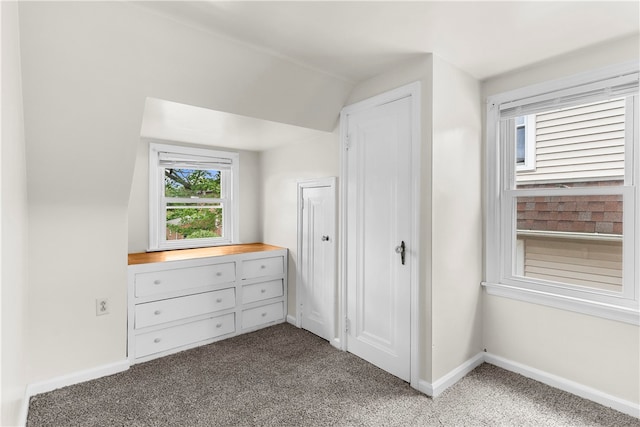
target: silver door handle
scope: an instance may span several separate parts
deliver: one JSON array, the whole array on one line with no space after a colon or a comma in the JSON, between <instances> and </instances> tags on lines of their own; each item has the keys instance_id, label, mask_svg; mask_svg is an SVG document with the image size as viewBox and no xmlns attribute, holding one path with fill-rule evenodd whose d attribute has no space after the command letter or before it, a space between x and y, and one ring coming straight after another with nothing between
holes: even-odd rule
<instances>
[{"instance_id":1,"label":"silver door handle","mask_svg":"<svg viewBox=\"0 0 640 427\"><path fill-rule=\"evenodd\" d=\"M401 261L402 265L405 265L405 258L406 250L406 246L404 241L401 241L401 245L400 245L395 248L395 252L401 255Z\"/></svg>"},{"instance_id":2,"label":"silver door handle","mask_svg":"<svg viewBox=\"0 0 640 427\"><path fill-rule=\"evenodd\" d=\"M321 239L323 241L329 241L329 236L322 236Z\"/></svg>"}]
</instances>

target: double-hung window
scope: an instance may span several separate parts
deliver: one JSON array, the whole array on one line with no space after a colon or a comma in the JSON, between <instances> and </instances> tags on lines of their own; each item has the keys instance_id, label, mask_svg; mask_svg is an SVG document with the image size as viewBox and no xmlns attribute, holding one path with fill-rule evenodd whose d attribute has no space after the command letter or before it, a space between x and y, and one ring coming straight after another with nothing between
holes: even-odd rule
<instances>
[{"instance_id":1,"label":"double-hung window","mask_svg":"<svg viewBox=\"0 0 640 427\"><path fill-rule=\"evenodd\" d=\"M229 244L237 242L238 186L238 153L155 143L150 143L149 169L150 219L149 250L156 250L189 248Z\"/></svg>"},{"instance_id":2,"label":"double-hung window","mask_svg":"<svg viewBox=\"0 0 640 427\"><path fill-rule=\"evenodd\" d=\"M487 260L485 285L489 293L539 303L637 324L640 320L638 309L640 273L640 189L640 149L638 139L638 64L627 64L622 66L518 90L489 98L487 112Z\"/></svg>"}]
</instances>

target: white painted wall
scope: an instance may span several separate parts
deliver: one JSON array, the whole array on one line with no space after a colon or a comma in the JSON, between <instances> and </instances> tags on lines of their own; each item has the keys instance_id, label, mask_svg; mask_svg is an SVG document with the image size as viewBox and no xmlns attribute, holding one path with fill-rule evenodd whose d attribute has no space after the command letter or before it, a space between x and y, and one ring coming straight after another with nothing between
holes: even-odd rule
<instances>
[{"instance_id":1,"label":"white painted wall","mask_svg":"<svg viewBox=\"0 0 640 427\"><path fill-rule=\"evenodd\" d=\"M18 16L17 2L0 2L1 30L1 99L0 192L0 232L1 334L2 338L0 359L1 389L0 424L6 426L18 424L21 405L24 397L26 382L24 360L27 354L26 343L27 242L28 228L27 215L28 209L27 202L26 167L19 43Z\"/></svg>"},{"instance_id":2,"label":"white painted wall","mask_svg":"<svg viewBox=\"0 0 640 427\"><path fill-rule=\"evenodd\" d=\"M261 183L259 156L258 152L242 150L236 150L239 154L239 180L240 185L239 222L239 243L249 243L261 241L260 181ZM149 140L141 139L138 148L128 208L128 253L145 252L148 247L149 223L149 203L148 199L149 183L148 167ZM202 145L187 144L170 141L160 141L166 143L173 143L198 147L202 147ZM205 146L209 148L222 151L231 151L227 148Z\"/></svg>"},{"instance_id":3,"label":"white painted wall","mask_svg":"<svg viewBox=\"0 0 640 427\"><path fill-rule=\"evenodd\" d=\"M337 130L332 133L328 133L313 140L298 144L291 144L262 152L260 156L260 162L262 181L260 187L260 192L262 196L262 216L263 242L288 248L289 252L288 283L288 314L296 316L296 279L297 257L297 185L299 181L339 175L339 139Z\"/></svg>"},{"instance_id":4,"label":"white painted wall","mask_svg":"<svg viewBox=\"0 0 640 427\"><path fill-rule=\"evenodd\" d=\"M480 85L478 81L434 55L433 74L432 199L432 282L433 378L434 382L482 351L482 314L481 299L482 263L482 228L481 163L482 155Z\"/></svg>"},{"instance_id":5,"label":"white painted wall","mask_svg":"<svg viewBox=\"0 0 640 427\"><path fill-rule=\"evenodd\" d=\"M484 294L483 302L484 344L488 352L576 382L637 404L640 400L640 328L632 325ZM640 51L638 35L586 49L512 73L485 81L482 86L483 98L510 90L615 64L638 59Z\"/></svg>"},{"instance_id":6,"label":"white painted wall","mask_svg":"<svg viewBox=\"0 0 640 427\"><path fill-rule=\"evenodd\" d=\"M130 236L134 250L146 245L140 200L145 172L140 167L135 172L136 185L133 189L134 167L142 150L140 128L146 96L332 132L338 112L351 86L346 82L200 30L192 28L125 2L20 2L19 7L29 204L29 249L28 332L25 337L30 347L28 380L31 384L126 358L126 270ZM111 314L95 317L95 298L110 298ZM249 219L249 235L260 236L260 225ZM246 181L256 180L258 169L247 168ZM260 198L240 202L250 211ZM127 205L132 197L136 204L130 217ZM134 230L129 236L129 220Z\"/></svg>"}]
</instances>

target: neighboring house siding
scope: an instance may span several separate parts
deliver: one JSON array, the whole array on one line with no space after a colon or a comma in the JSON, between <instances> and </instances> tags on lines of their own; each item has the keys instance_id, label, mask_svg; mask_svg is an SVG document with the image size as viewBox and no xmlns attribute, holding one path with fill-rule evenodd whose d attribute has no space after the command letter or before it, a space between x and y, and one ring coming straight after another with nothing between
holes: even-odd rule
<instances>
[{"instance_id":1,"label":"neighboring house siding","mask_svg":"<svg viewBox=\"0 0 640 427\"><path fill-rule=\"evenodd\" d=\"M613 179L621 179L624 175L624 165L625 101L621 99L589 104L536 115L536 148L535 171L518 173L517 180L519 184L542 182L570 182L582 180L595 181Z\"/></svg>"},{"instance_id":2,"label":"neighboring house siding","mask_svg":"<svg viewBox=\"0 0 640 427\"><path fill-rule=\"evenodd\" d=\"M617 195L521 197L517 199L517 274L555 282L615 291L622 290L622 252L623 214L622 197ZM625 133L625 100L619 99L537 114L535 118L535 171L518 171L516 181L519 188L551 188L573 183L589 187L622 185L624 181Z\"/></svg>"},{"instance_id":3,"label":"neighboring house siding","mask_svg":"<svg viewBox=\"0 0 640 427\"><path fill-rule=\"evenodd\" d=\"M524 276L571 284L615 291L620 291L622 287L622 241L597 241L581 239L572 239L565 237L528 237L521 240L524 252Z\"/></svg>"}]
</instances>

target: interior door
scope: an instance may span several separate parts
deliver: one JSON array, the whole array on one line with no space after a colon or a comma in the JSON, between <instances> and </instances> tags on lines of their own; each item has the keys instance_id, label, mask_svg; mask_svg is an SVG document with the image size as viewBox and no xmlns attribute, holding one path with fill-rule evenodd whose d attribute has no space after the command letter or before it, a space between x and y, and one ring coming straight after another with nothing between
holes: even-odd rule
<instances>
[{"instance_id":1,"label":"interior door","mask_svg":"<svg viewBox=\"0 0 640 427\"><path fill-rule=\"evenodd\" d=\"M406 381L411 381L411 258L408 254L416 237L411 235L412 206L411 199L411 98L405 98L354 112L347 116L346 220L347 224L346 247L347 327L346 342L347 350Z\"/></svg>"},{"instance_id":2,"label":"interior door","mask_svg":"<svg viewBox=\"0 0 640 427\"><path fill-rule=\"evenodd\" d=\"M301 218L300 261L299 288L301 293L299 301L300 326L305 329L329 341L334 337L335 299L336 280L335 267L335 249L336 245L335 224L336 220L335 197L335 182L332 178L327 181L301 184L299 192L301 196Z\"/></svg>"}]
</instances>

